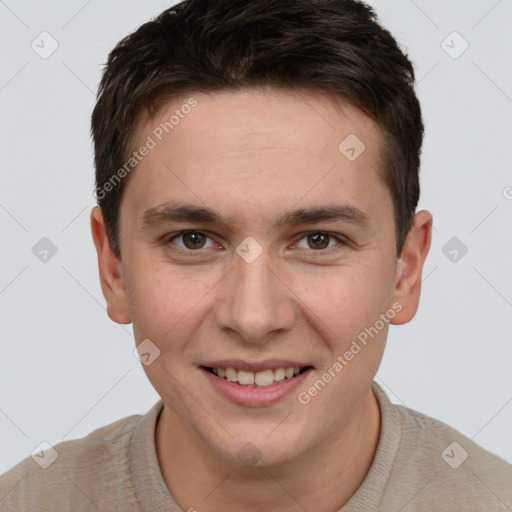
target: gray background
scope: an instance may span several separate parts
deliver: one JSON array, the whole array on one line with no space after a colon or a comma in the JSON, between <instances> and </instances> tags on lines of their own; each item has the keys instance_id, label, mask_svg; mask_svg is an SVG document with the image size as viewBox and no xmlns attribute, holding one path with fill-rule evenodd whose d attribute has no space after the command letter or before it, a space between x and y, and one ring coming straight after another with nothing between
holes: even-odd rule
<instances>
[{"instance_id":1,"label":"gray background","mask_svg":"<svg viewBox=\"0 0 512 512\"><path fill-rule=\"evenodd\" d=\"M52 444L86 435L94 429L128 415L145 413L158 398L132 351L134 344L131 327L114 324L106 315L89 226L89 213L94 204L92 153L88 123L102 66L109 52L119 39L170 5L165 1L88 0L39 2L0 0L0 32L2 55L0 72L1 148L0 224L1 228L0 277L0 473L28 455L44 440ZM392 399L448 423L496 454L512 462L512 257L512 199L511 146L512 80L512 4L511 0L451 1L398 0L391 2L372 2L381 18L415 62L427 132L422 163L422 207L430 210L435 218L432 249L425 266L422 302L418 315L409 325L391 328L386 354L377 379ZM57 247L57 254L48 253L44 263L31 250L45 236ZM40 53L51 49L52 39L38 35L45 30L58 42L58 49L44 60L31 46L33 40ZM469 250L462 256L461 243Z\"/></svg>"}]
</instances>

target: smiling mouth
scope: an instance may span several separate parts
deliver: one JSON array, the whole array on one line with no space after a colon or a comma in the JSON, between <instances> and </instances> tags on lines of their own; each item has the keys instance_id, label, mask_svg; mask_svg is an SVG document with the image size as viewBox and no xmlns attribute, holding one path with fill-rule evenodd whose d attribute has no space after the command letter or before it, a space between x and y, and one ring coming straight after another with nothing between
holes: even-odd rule
<instances>
[{"instance_id":1,"label":"smiling mouth","mask_svg":"<svg viewBox=\"0 0 512 512\"><path fill-rule=\"evenodd\" d=\"M220 378L235 384L246 387L259 388L269 387L285 380L292 379L298 375L312 369L312 366L296 367L268 369L256 372L244 370L239 370L229 367L215 367L215 368L203 366L202 368Z\"/></svg>"}]
</instances>

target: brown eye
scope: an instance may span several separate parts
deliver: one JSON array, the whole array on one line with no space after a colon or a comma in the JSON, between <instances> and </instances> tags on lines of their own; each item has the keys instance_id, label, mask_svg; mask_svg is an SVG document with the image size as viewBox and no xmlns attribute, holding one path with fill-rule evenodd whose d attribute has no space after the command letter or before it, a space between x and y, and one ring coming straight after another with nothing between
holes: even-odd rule
<instances>
[{"instance_id":1,"label":"brown eye","mask_svg":"<svg viewBox=\"0 0 512 512\"><path fill-rule=\"evenodd\" d=\"M207 238L204 234L197 232L186 232L181 235L184 244L187 249L202 249L205 244Z\"/></svg>"},{"instance_id":2,"label":"brown eye","mask_svg":"<svg viewBox=\"0 0 512 512\"><path fill-rule=\"evenodd\" d=\"M177 234L170 236L166 238L166 243L174 245L178 247L183 250L194 251L214 246L213 240L211 240L209 236L201 232L195 231L184 231ZM205 245L208 243L210 244L209 246Z\"/></svg>"},{"instance_id":3,"label":"brown eye","mask_svg":"<svg viewBox=\"0 0 512 512\"><path fill-rule=\"evenodd\" d=\"M310 248L315 249L322 249L326 248L329 244L329 235L321 233L315 233L307 236L307 241Z\"/></svg>"},{"instance_id":4,"label":"brown eye","mask_svg":"<svg viewBox=\"0 0 512 512\"><path fill-rule=\"evenodd\" d=\"M338 249L340 249L347 244L342 236L336 236L336 235L324 232L311 232L304 235L295 245L297 248L316 251L317 252L324 252L326 253L336 249L336 245Z\"/></svg>"}]
</instances>

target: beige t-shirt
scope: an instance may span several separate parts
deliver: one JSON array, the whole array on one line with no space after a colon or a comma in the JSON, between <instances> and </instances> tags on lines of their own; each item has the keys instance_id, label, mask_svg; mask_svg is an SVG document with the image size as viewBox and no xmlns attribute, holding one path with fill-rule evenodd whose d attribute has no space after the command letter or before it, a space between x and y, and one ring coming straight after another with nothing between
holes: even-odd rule
<instances>
[{"instance_id":1,"label":"beige t-shirt","mask_svg":"<svg viewBox=\"0 0 512 512\"><path fill-rule=\"evenodd\" d=\"M512 511L512 466L481 448L472 441L445 424L401 406L392 404L379 386L374 382L373 389L381 410L381 433L375 457L365 480L346 505L337 512L438 511ZM160 470L155 447L155 425L163 405L160 400L147 414L131 416L96 430L84 438L60 443L54 447L59 457L45 470L30 457L24 460L0 477L0 508L1 512L40 511L112 511L181 512L167 488ZM48 463L53 453L48 453Z\"/></svg>"}]
</instances>

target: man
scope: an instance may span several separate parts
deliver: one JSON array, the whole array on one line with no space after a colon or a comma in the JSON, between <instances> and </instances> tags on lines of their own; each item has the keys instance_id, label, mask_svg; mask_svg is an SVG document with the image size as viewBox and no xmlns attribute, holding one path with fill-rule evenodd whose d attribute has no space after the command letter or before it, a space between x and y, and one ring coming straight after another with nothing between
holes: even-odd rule
<instances>
[{"instance_id":1,"label":"man","mask_svg":"<svg viewBox=\"0 0 512 512\"><path fill-rule=\"evenodd\" d=\"M91 213L91 224L108 314L116 323L133 323L136 342L145 371L162 400L144 416L131 416L96 431L85 438L56 445L58 459L45 470L28 458L1 477L1 510L86 510L291 511L506 510L512 507L512 467L443 423L391 403L373 379L381 361L390 324L403 324L414 318L419 302L423 264L430 246L432 216L426 211L416 213L419 191L418 169L423 130L412 65L367 5L352 1L188 1L169 9L120 42L109 57L93 116L98 206Z\"/></svg>"}]
</instances>

